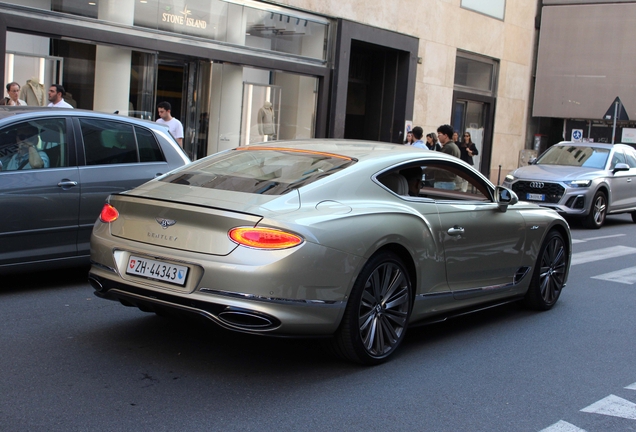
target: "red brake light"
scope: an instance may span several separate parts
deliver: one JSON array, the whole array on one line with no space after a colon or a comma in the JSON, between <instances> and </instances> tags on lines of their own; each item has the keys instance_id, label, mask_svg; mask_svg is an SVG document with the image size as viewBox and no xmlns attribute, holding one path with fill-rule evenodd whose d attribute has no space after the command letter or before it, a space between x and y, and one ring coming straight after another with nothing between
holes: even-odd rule
<instances>
[{"instance_id":1,"label":"red brake light","mask_svg":"<svg viewBox=\"0 0 636 432\"><path fill-rule=\"evenodd\" d=\"M100 214L100 220L105 223L110 223L116 220L119 216L119 212L113 206L109 204L105 204L102 209L101 213Z\"/></svg>"},{"instance_id":2,"label":"red brake light","mask_svg":"<svg viewBox=\"0 0 636 432\"><path fill-rule=\"evenodd\" d=\"M231 239L238 244L252 248L263 249L284 249L293 247L302 243L303 239L296 235L286 232L274 229L266 228L245 228L234 228L230 230L228 234Z\"/></svg>"}]
</instances>

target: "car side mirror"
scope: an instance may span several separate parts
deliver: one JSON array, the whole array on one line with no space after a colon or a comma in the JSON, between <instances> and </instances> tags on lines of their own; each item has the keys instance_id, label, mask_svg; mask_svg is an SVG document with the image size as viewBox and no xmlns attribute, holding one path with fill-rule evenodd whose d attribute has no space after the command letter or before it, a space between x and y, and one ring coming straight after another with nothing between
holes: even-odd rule
<instances>
[{"instance_id":1,"label":"car side mirror","mask_svg":"<svg viewBox=\"0 0 636 432\"><path fill-rule=\"evenodd\" d=\"M616 172L623 171L629 171L630 168L628 164L624 163L617 163L612 171L615 175Z\"/></svg>"},{"instance_id":2,"label":"car side mirror","mask_svg":"<svg viewBox=\"0 0 636 432\"><path fill-rule=\"evenodd\" d=\"M533 157L529 159L528 164L529 165L534 165L536 163L537 159L536 157Z\"/></svg>"},{"instance_id":3,"label":"car side mirror","mask_svg":"<svg viewBox=\"0 0 636 432\"><path fill-rule=\"evenodd\" d=\"M512 191L502 186L497 186L495 190L495 195L500 211L503 212L507 211L508 206L516 204L518 202L518 198L516 194Z\"/></svg>"}]
</instances>

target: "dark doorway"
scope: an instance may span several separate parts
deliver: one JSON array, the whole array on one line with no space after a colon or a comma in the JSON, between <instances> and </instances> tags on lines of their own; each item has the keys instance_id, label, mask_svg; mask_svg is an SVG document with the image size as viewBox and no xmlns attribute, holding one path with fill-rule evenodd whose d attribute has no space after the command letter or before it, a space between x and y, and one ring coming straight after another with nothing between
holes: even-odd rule
<instances>
[{"instance_id":1,"label":"dark doorway","mask_svg":"<svg viewBox=\"0 0 636 432\"><path fill-rule=\"evenodd\" d=\"M347 92L346 115L344 137L350 139L359 139L391 142L396 135L394 128L402 126L403 120L396 125L395 107L399 102L396 96L398 90L400 53L392 49L354 40L351 44L351 52Z\"/></svg>"},{"instance_id":2,"label":"dark doorway","mask_svg":"<svg viewBox=\"0 0 636 432\"><path fill-rule=\"evenodd\" d=\"M184 84L187 71L187 63L180 61L173 61L160 59L157 70L157 76L156 103L163 101L168 101L171 105L171 115L183 122L182 117L184 97ZM156 111L153 118L158 118Z\"/></svg>"}]
</instances>

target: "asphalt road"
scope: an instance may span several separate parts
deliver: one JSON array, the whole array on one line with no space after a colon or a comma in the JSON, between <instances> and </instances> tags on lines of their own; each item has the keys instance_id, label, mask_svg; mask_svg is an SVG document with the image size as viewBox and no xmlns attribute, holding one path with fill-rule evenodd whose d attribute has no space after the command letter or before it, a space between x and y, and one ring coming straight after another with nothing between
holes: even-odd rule
<instances>
[{"instance_id":1,"label":"asphalt road","mask_svg":"<svg viewBox=\"0 0 636 432\"><path fill-rule=\"evenodd\" d=\"M87 268L3 278L0 294L0 431L318 431L322 430L371 431L561 431L615 431L636 430L636 332L636 283L629 283L631 273L636 273L636 227L629 216L610 217L606 227L592 231L573 226L575 260L567 287L553 311L534 313L514 304L422 328L411 328L400 350L389 363L369 368L346 363L327 355L318 342L310 340L285 340L248 336L223 331L204 321L163 318L94 297L86 279Z\"/></svg>"}]
</instances>

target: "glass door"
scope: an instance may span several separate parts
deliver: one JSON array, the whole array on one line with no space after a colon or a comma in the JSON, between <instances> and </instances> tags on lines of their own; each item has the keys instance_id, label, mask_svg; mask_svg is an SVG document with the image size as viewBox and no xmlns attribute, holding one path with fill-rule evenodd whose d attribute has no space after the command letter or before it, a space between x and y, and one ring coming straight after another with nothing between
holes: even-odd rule
<instances>
[{"instance_id":1,"label":"glass door","mask_svg":"<svg viewBox=\"0 0 636 432\"><path fill-rule=\"evenodd\" d=\"M479 152L479 155L473 156L474 166L477 170L481 171L481 163L484 147L484 141L486 122L487 104L482 102L458 99L455 103L455 107L453 115L453 128L459 133L460 141L464 132L470 133L472 141L474 142Z\"/></svg>"}]
</instances>

